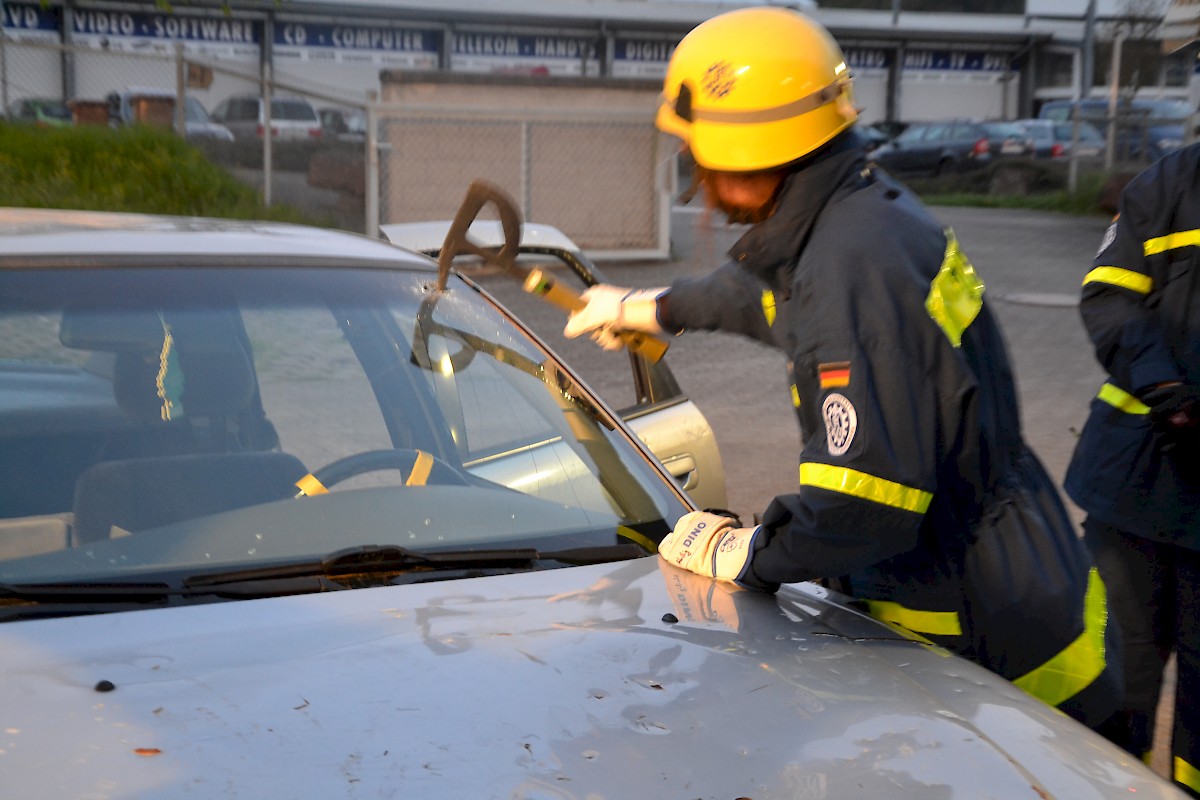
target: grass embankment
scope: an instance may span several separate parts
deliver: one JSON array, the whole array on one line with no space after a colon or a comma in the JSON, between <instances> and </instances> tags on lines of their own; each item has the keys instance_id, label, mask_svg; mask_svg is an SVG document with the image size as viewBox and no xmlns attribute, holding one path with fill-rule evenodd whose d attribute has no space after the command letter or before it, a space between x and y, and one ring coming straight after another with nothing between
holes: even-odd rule
<instances>
[{"instance_id":1,"label":"grass embankment","mask_svg":"<svg viewBox=\"0 0 1200 800\"><path fill-rule=\"evenodd\" d=\"M328 224L285 205L264 206L257 192L208 160L200 151L169 131L140 126L116 129L99 126L49 128L0 123L0 206L72 209L302 222L312 224Z\"/></svg>"}]
</instances>

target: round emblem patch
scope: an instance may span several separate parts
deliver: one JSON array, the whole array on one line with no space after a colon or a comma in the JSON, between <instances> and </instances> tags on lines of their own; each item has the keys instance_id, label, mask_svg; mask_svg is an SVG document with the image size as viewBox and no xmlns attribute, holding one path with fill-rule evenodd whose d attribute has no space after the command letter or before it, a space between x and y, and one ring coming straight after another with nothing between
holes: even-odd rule
<instances>
[{"instance_id":1,"label":"round emblem patch","mask_svg":"<svg viewBox=\"0 0 1200 800\"><path fill-rule=\"evenodd\" d=\"M821 404L827 435L827 446L830 455L839 456L847 452L853 441L857 428L857 414L850 400L840 393L830 393Z\"/></svg>"}]
</instances>

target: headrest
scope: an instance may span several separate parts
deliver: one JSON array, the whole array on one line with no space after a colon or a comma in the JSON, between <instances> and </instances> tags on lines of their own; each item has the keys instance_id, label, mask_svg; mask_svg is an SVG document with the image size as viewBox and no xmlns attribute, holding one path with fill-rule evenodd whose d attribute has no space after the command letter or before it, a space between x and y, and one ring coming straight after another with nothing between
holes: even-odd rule
<instances>
[{"instance_id":1,"label":"headrest","mask_svg":"<svg viewBox=\"0 0 1200 800\"><path fill-rule=\"evenodd\" d=\"M116 352L113 369L114 395L121 409L143 422L164 421L236 413L249 407L254 397L255 381L253 367L236 312L219 310L158 313L139 310L127 312L109 311L64 312L59 338L67 347Z\"/></svg>"}]
</instances>

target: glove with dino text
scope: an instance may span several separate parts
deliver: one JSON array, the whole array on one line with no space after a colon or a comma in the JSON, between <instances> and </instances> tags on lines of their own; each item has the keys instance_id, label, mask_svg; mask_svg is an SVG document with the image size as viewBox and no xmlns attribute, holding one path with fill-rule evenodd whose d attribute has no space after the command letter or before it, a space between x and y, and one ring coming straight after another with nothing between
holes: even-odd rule
<instances>
[{"instance_id":1,"label":"glove with dino text","mask_svg":"<svg viewBox=\"0 0 1200 800\"><path fill-rule=\"evenodd\" d=\"M602 284L598 284L582 292L581 299L586 303L583 307L571 313L564 330L566 338L574 338L584 333L591 333L593 338L607 350L615 350L623 345L615 335L616 331L637 331L655 335L661 334L663 330L657 318L657 298L668 290L664 288L638 290Z\"/></svg>"},{"instance_id":2,"label":"glove with dino text","mask_svg":"<svg viewBox=\"0 0 1200 800\"><path fill-rule=\"evenodd\" d=\"M686 514L678 520L672 532L665 537L659 545L659 554L667 562L703 576L736 583L746 573L753 550L753 542L762 527L740 528L732 518L701 511Z\"/></svg>"}]
</instances>

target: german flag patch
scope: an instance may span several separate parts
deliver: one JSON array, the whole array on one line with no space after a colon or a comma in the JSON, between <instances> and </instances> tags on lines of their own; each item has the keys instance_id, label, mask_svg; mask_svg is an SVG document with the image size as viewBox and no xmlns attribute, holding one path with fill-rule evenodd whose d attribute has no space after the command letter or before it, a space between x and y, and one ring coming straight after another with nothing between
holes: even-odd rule
<instances>
[{"instance_id":1,"label":"german flag patch","mask_svg":"<svg viewBox=\"0 0 1200 800\"><path fill-rule=\"evenodd\" d=\"M849 361L823 363L818 365L819 383L822 390L834 388L840 388L848 386L850 382L851 366Z\"/></svg>"}]
</instances>

